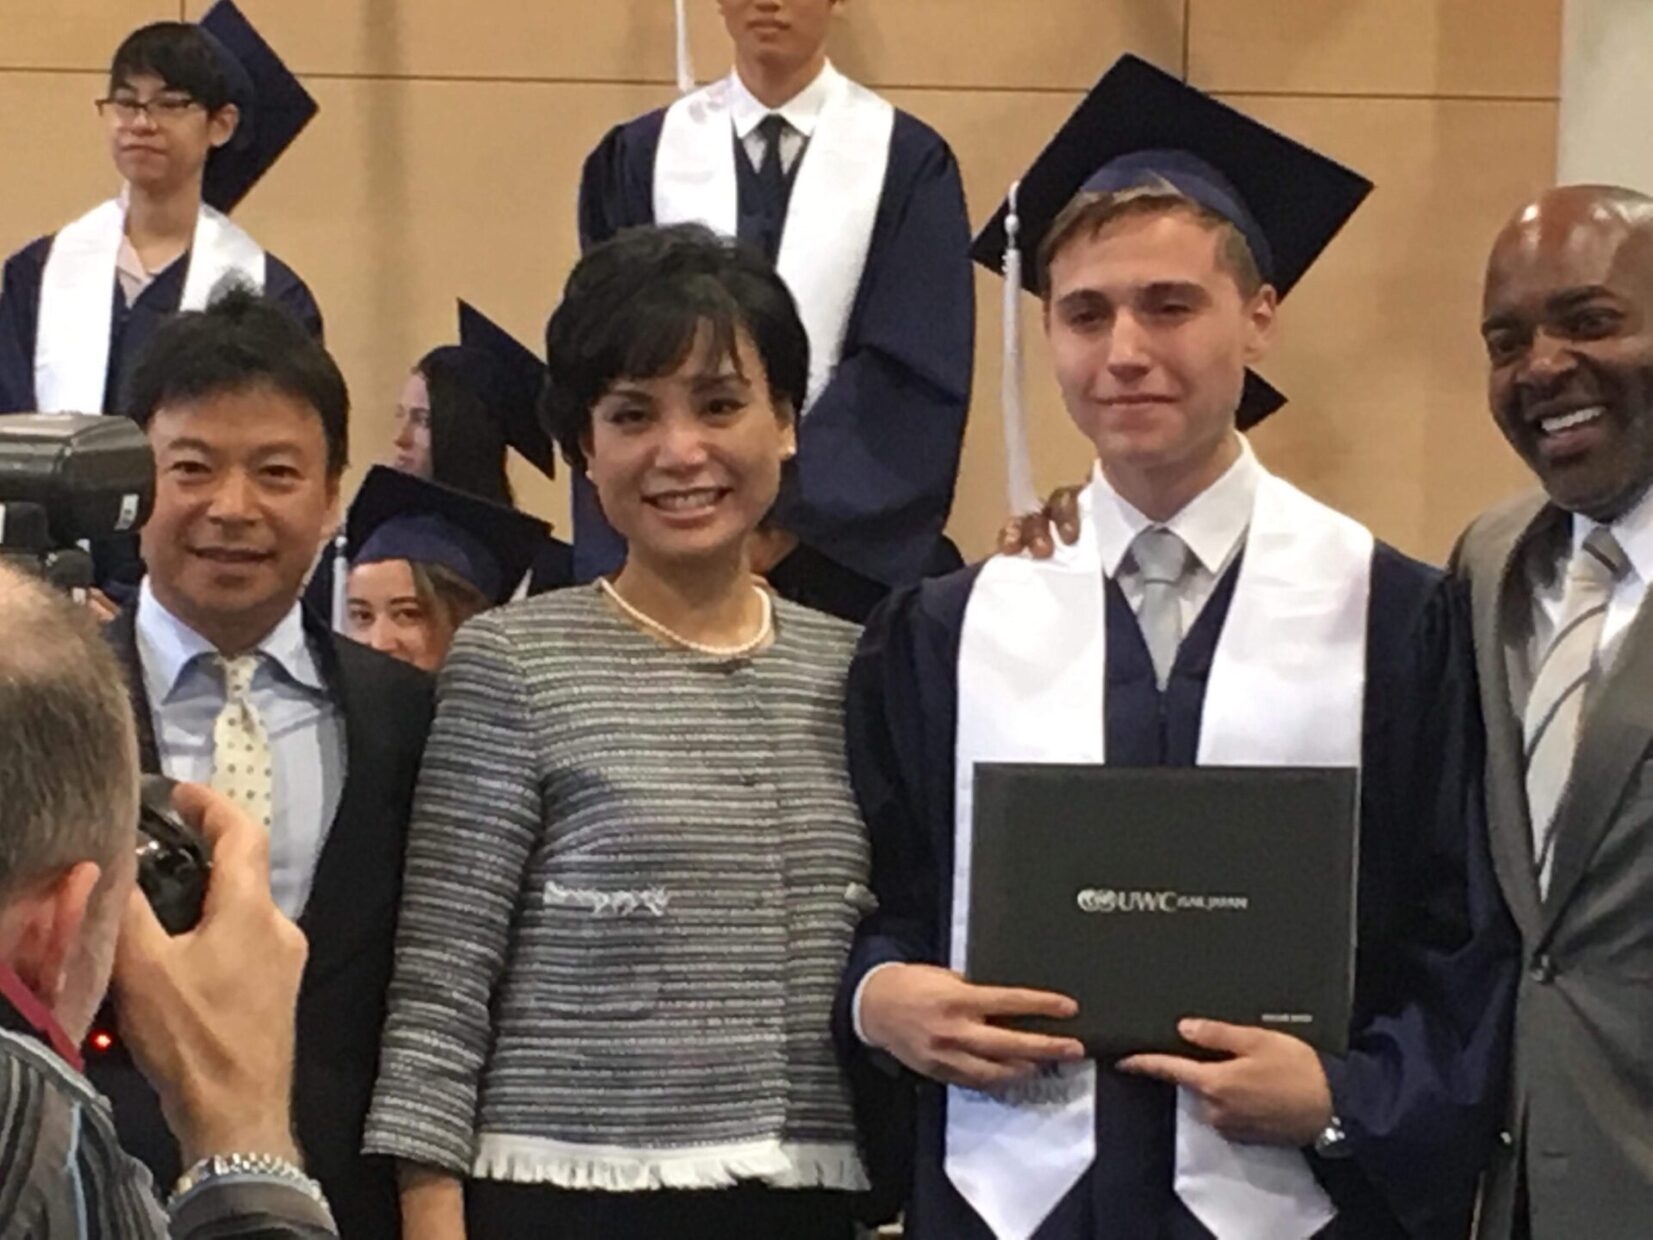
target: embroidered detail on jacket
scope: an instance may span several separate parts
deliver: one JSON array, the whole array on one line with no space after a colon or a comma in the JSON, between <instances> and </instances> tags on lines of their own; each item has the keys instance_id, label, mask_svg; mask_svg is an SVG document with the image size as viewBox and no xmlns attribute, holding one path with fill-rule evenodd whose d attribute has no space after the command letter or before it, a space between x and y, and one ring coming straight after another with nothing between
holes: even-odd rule
<instances>
[{"instance_id":1,"label":"embroidered detail on jacket","mask_svg":"<svg viewBox=\"0 0 1653 1240\"><path fill-rule=\"evenodd\" d=\"M547 880L543 895L545 905L549 907L576 908L586 909L594 916L627 917L642 912L655 917L663 917L669 902L669 894L664 887L654 887L638 890L605 891L593 888L566 887L553 880Z\"/></svg>"}]
</instances>

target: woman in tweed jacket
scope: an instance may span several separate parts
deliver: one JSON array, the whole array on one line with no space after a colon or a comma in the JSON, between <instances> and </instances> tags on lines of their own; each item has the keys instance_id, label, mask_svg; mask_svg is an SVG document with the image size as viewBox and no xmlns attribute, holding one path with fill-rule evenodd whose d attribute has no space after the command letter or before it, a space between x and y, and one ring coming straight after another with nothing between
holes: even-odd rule
<instances>
[{"instance_id":1,"label":"woman in tweed jacket","mask_svg":"<svg viewBox=\"0 0 1653 1240\"><path fill-rule=\"evenodd\" d=\"M492 611L463 627L447 660L415 807L389 1012L366 1149L402 1160L405 1234L416 1239L513 1236L795 1238L851 1236L850 1194L866 1186L847 1093L830 1041L831 1006L855 925L867 904L868 847L844 767L843 685L857 634L850 625L776 599L750 575L749 544L775 499L808 379L808 341L786 288L762 260L696 226L632 231L591 252L576 268L547 330L547 416L568 459L591 478L609 521L628 538L629 558L615 578Z\"/></svg>"}]
</instances>

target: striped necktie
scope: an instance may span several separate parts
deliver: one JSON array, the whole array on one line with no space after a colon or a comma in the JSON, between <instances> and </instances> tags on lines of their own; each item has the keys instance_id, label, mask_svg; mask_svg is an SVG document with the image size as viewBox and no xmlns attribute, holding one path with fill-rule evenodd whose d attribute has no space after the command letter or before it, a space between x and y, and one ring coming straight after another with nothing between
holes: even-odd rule
<instances>
[{"instance_id":1,"label":"striped necktie","mask_svg":"<svg viewBox=\"0 0 1653 1240\"><path fill-rule=\"evenodd\" d=\"M1568 784L1584 704L1596 677L1596 654L1613 589L1630 567L1622 547L1606 527L1597 527L1589 534L1570 561L1564 588L1561 619L1536 674L1523 719L1526 786L1533 842L1534 870L1541 897L1547 893L1554 857L1558 809Z\"/></svg>"}]
</instances>

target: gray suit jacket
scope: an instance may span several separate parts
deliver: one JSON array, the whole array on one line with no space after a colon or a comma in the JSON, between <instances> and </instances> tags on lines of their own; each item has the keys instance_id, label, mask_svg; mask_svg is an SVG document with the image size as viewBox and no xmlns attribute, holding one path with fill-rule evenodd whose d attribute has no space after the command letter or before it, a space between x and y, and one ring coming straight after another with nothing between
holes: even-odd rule
<instances>
[{"instance_id":1,"label":"gray suit jacket","mask_svg":"<svg viewBox=\"0 0 1653 1240\"><path fill-rule=\"evenodd\" d=\"M1513 1234L1523 1162L1533 1240L1644 1240L1653 1234L1653 609L1644 606L1628 632L1609 674L1587 703L1568 791L1559 808L1554 868L1547 897L1538 895L1525 790L1521 724L1513 702L1525 700L1532 599L1526 563L1534 541L1566 537L1568 514L1534 494L1486 513L1467 530L1454 557L1454 570L1471 582L1477 662L1487 731L1487 805L1493 859L1505 897L1522 934L1525 968L1518 992L1510 1139L1492 1167L1479 1235L1484 1240L1505 1240Z\"/></svg>"}]
</instances>

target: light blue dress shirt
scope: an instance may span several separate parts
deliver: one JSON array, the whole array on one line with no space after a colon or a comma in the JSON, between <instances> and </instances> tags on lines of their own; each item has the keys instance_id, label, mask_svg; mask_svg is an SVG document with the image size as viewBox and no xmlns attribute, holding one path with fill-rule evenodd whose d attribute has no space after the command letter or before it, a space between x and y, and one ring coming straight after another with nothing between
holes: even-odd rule
<instances>
[{"instance_id":1,"label":"light blue dress shirt","mask_svg":"<svg viewBox=\"0 0 1653 1240\"><path fill-rule=\"evenodd\" d=\"M271 888L275 901L287 915L297 920L308 900L317 863L340 802L346 771L344 720L325 683L304 632L300 606L296 605L256 647L261 660L252 680L251 699L267 733L272 756ZM135 620L137 645L163 773L176 780L211 783L214 724L225 703L225 688L212 645L158 602L147 579L142 585Z\"/></svg>"}]
</instances>

